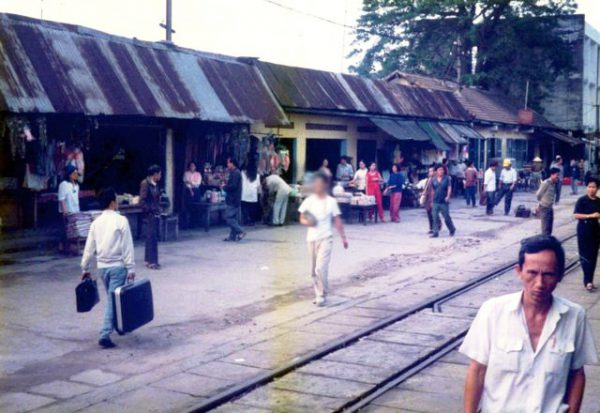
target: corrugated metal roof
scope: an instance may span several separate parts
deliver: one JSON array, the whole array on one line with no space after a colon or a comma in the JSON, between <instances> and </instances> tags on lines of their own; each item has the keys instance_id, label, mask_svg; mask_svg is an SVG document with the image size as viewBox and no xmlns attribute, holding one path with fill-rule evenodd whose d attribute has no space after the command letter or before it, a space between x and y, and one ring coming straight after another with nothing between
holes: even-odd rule
<instances>
[{"instance_id":1,"label":"corrugated metal roof","mask_svg":"<svg viewBox=\"0 0 600 413\"><path fill-rule=\"evenodd\" d=\"M37 20L10 14L0 14L0 110L13 112L80 113L87 115L138 115L223 122L247 123L257 121L273 124L287 124L286 117L255 66L239 62L232 58L206 54L161 43L144 42L110 35L78 26Z\"/></svg>"},{"instance_id":2,"label":"corrugated metal roof","mask_svg":"<svg viewBox=\"0 0 600 413\"><path fill-rule=\"evenodd\" d=\"M375 124L379 128L389 135L397 139L402 140L429 141L429 137L422 131L414 121L402 121L385 118L370 118L371 122Z\"/></svg>"},{"instance_id":3,"label":"corrugated metal roof","mask_svg":"<svg viewBox=\"0 0 600 413\"><path fill-rule=\"evenodd\" d=\"M585 143L581 140L565 134L556 131L544 130L542 133L542 134L551 138L556 139L569 144L572 146L580 145Z\"/></svg>"},{"instance_id":4,"label":"corrugated metal roof","mask_svg":"<svg viewBox=\"0 0 600 413\"><path fill-rule=\"evenodd\" d=\"M520 125L519 116L519 110L522 109L522 105L520 105L511 98L502 94L473 88L463 88L455 92L455 95L464 107L475 119L487 122ZM539 114L533 111L533 123L526 126L534 126L548 128L559 128Z\"/></svg>"},{"instance_id":5,"label":"corrugated metal roof","mask_svg":"<svg viewBox=\"0 0 600 413\"><path fill-rule=\"evenodd\" d=\"M462 136L466 138L477 139L484 139L484 137L475 130L468 126L460 125L456 124L452 124L452 127L459 132Z\"/></svg>"},{"instance_id":6,"label":"corrugated metal roof","mask_svg":"<svg viewBox=\"0 0 600 413\"><path fill-rule=\"evenodd\" d=\"M454 144L464 144L468 141L463 137L461 133L451 125L443 122L439 122L434 125L440 133L442 137L447 143Z\"/></svg>"},{"instance_id":7,"label":"corrugated metal roof","mask_svg":"<svg viewBox=\"0 0 600 413\"><path fill-rule=\"evenodd\" d=\"M285 66L266 62L257 62L258 67L281 105L287 109L323 111L333 111L409 117L433 119L451 119L459 121L466 121L473 119L451 92L437 91L398 85L380 80L303 68Z\"/></svg>"},{"instance_id":8,"label":"corrugated metal roof","mask_svg":"<svg viewBox=\"0 0 600 413\"><path fill-rule=\"evenodd\" d=\"M446 143L442 137L435 128L433 122L418 121L417 123L427 134L431 139L432 143L437 149L446 151L451 149Z\"/></svg>"}]
</instances>

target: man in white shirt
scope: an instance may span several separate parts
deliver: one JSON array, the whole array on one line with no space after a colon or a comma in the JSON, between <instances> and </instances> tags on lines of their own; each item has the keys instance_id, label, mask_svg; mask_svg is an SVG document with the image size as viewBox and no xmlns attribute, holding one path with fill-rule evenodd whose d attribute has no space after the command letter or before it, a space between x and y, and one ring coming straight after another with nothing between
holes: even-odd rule
<instances>
[{"instance_id":1,"label":"man in white shirt","mask_svg":"<svg viewBox=\"0 0 600 413\"><path fill-rule=\"evenodd\" d=\"M133 281L135 277L134 269L135 263L133 242L128 220L117 212L116 192L110 188L99 193L99 203L104 210L102 214L92 222L84 250L81 263L82 273L82 279L91 278L90 267L92 257L96 255L97 266L107 293L107 300L105 312L104 323L100 333L99 345L104 348L112 348L116 345L111 341L110 336L114 326L113 293L115 289L125 284L128 280Z\"/></svg>"},{"instance_id":2,"label":"man in white shirt","mask_svg":"<svg viewBox=\"0 0 600 413\"><path fill-rule=\"evenodd\" d=\"M80 212L79 199L79 187L78 180L79 176L77 168L72 165L68 165L65 169L65 180L60 183L58 190L58 196L59 212L66 215Z\"/></svg>"},{"instance_id":3,"label":"man in white shirt","mask_svg":"<svg viewBox=\"0 0 600 413\"><path fill-rule=\"evenodd\" d=\"M497 163L494 161L492 161L489 166L484 175L484 188L486 192L487 201L486 206L486 211L487 215L492 215L495 203L496 185L496 173Z\"/></svg>"},{"instance_id":4,"label":"man in white shirt","mask_svg":"<svg viewBox=\"0 0 600 413\"><path fill-rule=\"evenodd\" d=\"M366 179L368 170L367 170L365 162L361 160L359 163L359 167L355 173L354 177L351 183L358 191L365 192L366 188Z\"/></svg>"},{"instance_id":5,"label":"man in white shirt","mask_svg":"<svg viewBox=\"0 0 600 413\"><path fill-rule=\"evenodd\" d=\"M500 174L499 186L499 190L496 199L496 205L498 205L504 196L504 211L505 215L509 215L511 209L511 205L514 191L518 180L518 175L516 170L512 166L510 159L506 158L503 162L503 168Z\"/></svg>"},{"instance_id":6,"label":"man in white shirt","mask_svg":"<svg viewBox=\"0 0 600 413\"><path fill-rule=\"evenodd\" d=\"M597 352L584 308L552 293L564 275L565 263L565 253L559 241L552 236L536 236L522 241L516 272L523 285L523 291L491 299L482 305L459 351L472 359L466 377L464 408L465 413L488 413L503 412L540 413L579 412L585 386L584 365L597 363Z\"/></svg>"},{"instance_id":7,"label":"man in white shirt","mask_svg":"<svg viewBox=\"0 0 600 413\"><path fill-rule=\"evenodd\" d=\"M328 194L329 178L321 173L317 173L313 181L314 193L304 200L299 209L301 224L308 226L307 239L311 263L311 274L315 296L315 304L319 306L325 306L328 292L328 273L333 241L332 222L340 235L345 249L348 249L348 242L346 238L339 208L336 200Z\"/></svg>"},{"instance_id":8,"label":"man in white shirt","mask_svg":"<svg viewBox=\"0 0 600 413\"><path fill-rule=\"evenodd\" d=\"M274 172L265 179L265 185L269 193L276 193L272 214L272 224L276 226L284 225L287 212L287 207L290 194L292 190L291 188L278 174Z\"/></svg>"}]
</instances>

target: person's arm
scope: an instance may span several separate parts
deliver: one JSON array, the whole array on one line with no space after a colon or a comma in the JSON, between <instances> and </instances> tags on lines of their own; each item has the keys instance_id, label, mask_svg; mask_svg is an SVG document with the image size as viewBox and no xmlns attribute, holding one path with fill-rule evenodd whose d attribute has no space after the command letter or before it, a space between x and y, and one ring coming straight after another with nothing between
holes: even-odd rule
<instances>
[{"instance_id":1,"label":"person's arm","mask_svg":"<svg viewBox=\"0 0 600 413\"><path fill-rule=\"evenodd\" d=\"M122 243L123 252L122 253L125 266L128 272L128 280L133 281L135 278L135 263L134 248L132 236L128 221L125 219L124 223Z\"/></svg>"},{"instance_id":2,"label":"person's arm","mask_svg":"<svg viewBox=\"0 0 600 413\"><path fill-rule=\"evenodd\" d=\"M342 167L341 169L341 164L338 164L336 168L336 179L338 180L342 180L343 176Z\"/></svg>"},{"instance_id":3,"label":"person's arm","mask_svg":"<svg viewBox=\"0 0 600 413\"><path fill-rule=\"evenodd\" d=\"M59 186L58 191L58 201L61 207L62 214L65 215L67 214L66 199L66 191L67 193L66 186L62 182Z\"/></svg>"},{"instance_id":4,"label":"person's arm","mask_svg":"<svg viewBox=\"0 0 600 413\"><path fill-rule=\"evenodd\" d=\"M94 226L92 226L88 234L82 257L81 264L82 274L81 279L91 278L89 267L92 256L94 256L96 251L95 232Z\"/></svg>"},{"instance_id":5,"label":"person's arm","mask_svg":"<svg viewBox=\"0 0 600 413\"><path fill-rule=\"evenodd\" d=\"M346 250L349 246L349 244L346 237L342 219L340 215L336 215L334 219L334 225L342 240L343 245Z\"/></svg>"},{"instance_id":6,"label":"person's arm","mask_svg":"<svg viewBox=\"0 0 600 413\"><path fill-rule=\"evenodd\" d=\"M447 191L447 195L445 199L445 200L447 203L450 202L451 197L452 193L452 185L450 184L449 183Z\"/></svg>"},{"instance_id":7,"label":"person's arm","mask_svg":"<svg viewBox=\"0 0 600 413\"><path fill-rule=\"evenodd\" d=\"M537 200L540 202L548 188L549 184L549 181L543 181L538 190L536 194Z\"/></svg>"},{"instance_id":8,"label":"person's arm","mask_svg":"<svg viewBox=\"0 0 600 413\"><path fill-rule=\"evenodd\" d=\"M148 196L148 184L146 180L144 180L140 185L140 192L139 194L140 204L142 208L145 212L148 212L148 204L147 200Z\"/></svg>"},{"instance_id":9,"label":"person's arm","mask_svg":"<svg viewBox=\"0 0 600 413\"><path fill-rule=\"evenodd\" d=\"M569 406L568 413L579 413L584 393L586 379L585 374L584 367L574 370L570 370L568 379L567 384L567 390L565 396L565 401Z\"/></svg>"},{"instance_id":10,"label":"person's arm","mask_svg":"<svg viewBox=\"0 0 600 413\"><path fill-rule=\"evenodd\" d=\"M464 413L477 413L484 387L486 370L487 366L481 364L472 359L468 368L464 393Z\"/></svg>"}]
</instances>

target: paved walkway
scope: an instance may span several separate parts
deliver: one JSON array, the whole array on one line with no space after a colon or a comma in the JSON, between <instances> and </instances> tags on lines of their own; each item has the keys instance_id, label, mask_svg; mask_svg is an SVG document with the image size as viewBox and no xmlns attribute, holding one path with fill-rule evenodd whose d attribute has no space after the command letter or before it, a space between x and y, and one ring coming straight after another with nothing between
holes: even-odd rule
<instances>
[{"instance_id":1,"label":"paved walkway","mask_svg":"<svg viewBox=\"0 0 600 413\"><path fill-rule=\"evenodd\" d=\"M100 351L95 343L105 300L91 313L75 314L73 290L78 277L77 259L49 260L45 258L34 258L23 264L2 267L0 279L0 314L9 316L0 317L0 412L18 412L36 409L49 412L100 411L118 407L118 411L177 411L224 388L269 369L429 296L461 283L514 258L520 239L539 231L539 220L499 216L486 217L483 208L468 209L457 199L453 204L453 213L458 230L457 237L451 239L444 232L441 238L433 240L426 237L426 219L422 210L404 210L401 224L352 225L347 228L351 246L346 252L336 243L332 263L331 280L335 295L330 306L319 310L310 304L311 292L306 272L307 255L303 239L305 230L298 226L256 229L240 244L222 244L224 229L216 229L208 234L198 232L177 243L160 244L163 270L158 272L139 271L139 275L153 280L156 321L134 333L114 340L120 345L113 351ZM565 197L557 209L557 236L570 233L574 230L571 214L574 198ZM532 204L532 194L516 194L514 204ZM136 256L141 263L143 248L137 247Z\"/></svg>"}]
</instances>

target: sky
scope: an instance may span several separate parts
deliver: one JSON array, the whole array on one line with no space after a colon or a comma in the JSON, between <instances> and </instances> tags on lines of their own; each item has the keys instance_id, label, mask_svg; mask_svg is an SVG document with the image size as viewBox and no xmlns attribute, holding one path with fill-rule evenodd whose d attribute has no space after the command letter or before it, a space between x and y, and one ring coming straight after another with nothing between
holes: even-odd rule
<instances>
[{"instance_id":1,"label":"sky","mask_svg":"<svg viewBox=\"0 0 600 413\"><path fill-rule=\"evenodd\" d=\"M205 51L235 56L253 56L265 61L337 72L347 72L349 66L356 62L346 57L352 49L353 30L346 26L354 26L361 13L362 0L173 0L173 27L176 31L172 39L177 45ZM86 26L113 34L153 41L164 39L164 30L158 25L165 20L165 0L0 0L0 11ZM579 0L579 13L585 13L587 21L600 31L600 0Z\"/></svg>"}]
</instances>

